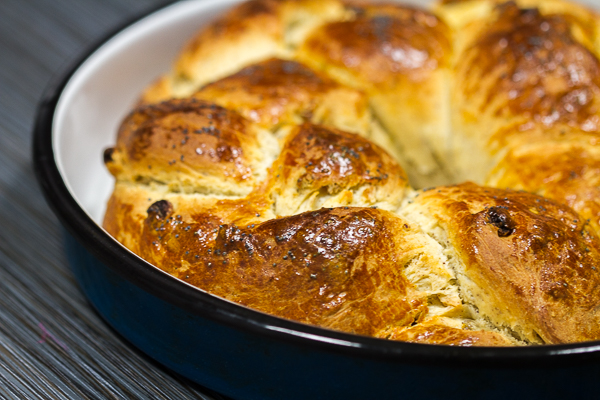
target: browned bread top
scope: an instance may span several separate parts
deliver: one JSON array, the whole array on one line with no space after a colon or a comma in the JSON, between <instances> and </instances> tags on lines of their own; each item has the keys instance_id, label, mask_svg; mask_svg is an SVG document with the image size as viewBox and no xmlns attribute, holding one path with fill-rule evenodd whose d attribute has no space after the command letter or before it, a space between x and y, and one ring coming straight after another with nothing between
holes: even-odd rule
<instances>
[{"instance_id":1,"label":"browned bread top","mask_svg":"<svg viewBox=\"0 0 600 400\"><path fill-rule=\"evenodd\" d=\"M317 107L317 103L324 95L332 90L341 87L336 82L323 75L319 74L299 63L289 60L272 58L245 68L234 74L205 86L193 96L217 99L227 107L236 109L236 104L248 118L268 126L275 126L283 120L293 120L297 114L296 121L302 121L298 117L310 120L311 114ZM287 112L293 115L281 115Z\"/></svg>"},{"instance_id":2,"label":"browned bread top","mask_svg":"<svg viewBox=\"0 0 600 400\"><path fill-rule=\"evenodd\" d=\"M354 5L355 19L326 23L311 33L303 43L299 53L302 59L311 59L313 64L324 64L329 68L338 68L345 71L350 75L345 79L347 84L368 88L375 87L379 90L391 88L404 79L423 81L435 70L449 63L450 53L449 30L443 22L433 14L420 9L414 9L391 3L377 4L364 3Z\"/></svg>"},{"instance_id":3,"label":"browned bread top","mask_svg":"<svg viewBox=\"0 0 600 400\"><path fill-rule=\"evenodd\" d=\"M194 98L215 102L224 107L235 110L251 120L268 129L276 130L290 124L295 125L307 121L345 129L368 137L372 135L372 118L368 103L368 98L361 92L339 84L327 76L311 69L299 62L277 58L270 58L242 69L238 72L206 85L193 94Z\"/></svg>"},{"instance_id":4,"label":"browned bread top","mask_svg":"<svg viewBox=\"0 0 600 400\"><path fill-rule=\"evenodd\" d=\"M327 21L343 18L347 12L339 0L255 0L243 3L233 8L204 28L188 42L176 61L171 76L162 80L158 84L164 91L165 95L185 96L202 85L228 75L251 63L275 56L289 55L290 49L302 40L308 30Z\"/></svg>"},{"instance_id":5,"label":"browned bread top","mask_svg":"<svg viewBox=\"0 0 600 400\"><path fill-rule=\"evenodd\" d=\"M117 178L133 182L146 182L153 181L174 186L175 190L201 192L209 189L220 191L226 194L237 193L248 193L253 186L260 164L265 157L263 144L256 126L237 113L214 104L189 99L178 99L173 101L139 107L128 116L119 130L116 148L106 154L108 168Z\"/></svg>"},{"instance_id":6,"label":"browned bread top","mask_svg":"<svg viewBox=\"0 0 600 400\"><path fill-rule=\"evenodd\" d=\"M577 210L581 217L589 222L596 232L600 232L600 162L600 147L584 143L564 141L558 144L545 143L533 144L516 148L507 153L505 157L495 170L489 182L498 187L508 187L533 192L552 198Z\"/></svg>"},{"instance_id":7,"label":"browned bread top","mask_svg":"<svg viewBox=\"0 0 600 400\"><path fill-rule=\"evenodd\" d=\"M281 151L280 155L271 168L271 177L268 181L275 200L274 208L277 215L288 215L308 209L313 209L323 206L363 205L377 205L392 208L399 206L409 188L405 172L390 155L378 146L358 135L306 123L298 127L290 134Z\"/></svg>"},{"instance_id":8,"label":"browned bread top","mask_svg":"<svg viewBox=\"0 0 600 400\"><path fill-rule=\"evenodd\" d=\"M372 335L386 325L408 325L427 309L427 299L412 288L407 279L395 270L397 263L408 262L412 248L411 231L402 227L402 222L382 211L369 209L324 209L245 226L210 224L210 218L196 222L177 219L168 204L162 207L155 203L148 216L141 253L143 257L154 262L188 282L212 293L253 308L286 318L355 333ZM199 243L197 237L206 238Z\"/></svg>"},{"instance_id":9,"label":"browned bread top","mask_svg":"<svg viewBox=\"0 0 600 400\"><path fill-rule=\"evenodd\" d=\"M512 120L513 127L497 132L503 136L489 139L493 141L507 140L504 136L533 129L539 124L545 128L556 125L567 125L588 132L598 130L598 116L600 99L600 62L590 49L592 38L587 37L585 42L575 39L575 23L565 15L542 15L538 9L520 9L515 3L504 3L495 8L492 18L479 28L482 32L465 50L458 64L458 76L463 94L477 113L482 114L489 113L500 118Z\"/></svg>"},{"instance_id":10,"label":"browned bread top","mask_svg":"<svg viewBox=\"0 0 600 400\"><path fill-rule=\"evenodd\" d=\"M481 187L473 184L465 184L431 190L421 193L405 212L419 214L420 218L432 218L443 228L444 236L439 238L455 254L457 277L467 301L472 302L483 315L498 326L505 326L532 343L560 343L595 339L600 335L600 314L597 308L600 291L600 269L596 268L600 261L600 241L589 224L570 208L545 198L526 193Z\"/></svg>"},{"instance_id":11,"label":"browned bread top","mask_svg":"<svg viewBox=\"0 0 600 400\"><path fill-rule=\"evenodd\" d=\"M433 320L401 329L395 328L389 330L388 336L381 336L389 339L410 342L457 346L506 346L514 344L504 336L495 332L483 330L467 330L450 326L443 322L437 322Z\"/></svg>"}]
</instances>

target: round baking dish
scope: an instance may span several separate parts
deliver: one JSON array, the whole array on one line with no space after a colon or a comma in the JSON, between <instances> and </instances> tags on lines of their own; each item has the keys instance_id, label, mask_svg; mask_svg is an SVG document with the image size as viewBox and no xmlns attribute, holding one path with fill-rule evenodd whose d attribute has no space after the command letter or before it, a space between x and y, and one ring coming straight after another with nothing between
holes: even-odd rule
<instances>
[{"instance_id":1,"label":"round baking dish","mask_svg":"<svg viewBox=\"0 0 600 400\"><path fill-rule=\"evenodd\" d=\"M272 317L215 297L174 278L136 256L110 237L99 225L113 183L102 162L102 150L113 142L118 125L145 86L167 68L183 42L200 26L238 0L209 0L177 3L150 14L116 32L89 51L51 86L39 105L34 131L34 159L36 174L47 200L65 227L65 244L73 272L90 302L105 320L135 346L171 369L207 387L236 399L413 399L452 398L596 398L600 390L600 342L520 348L463 348L394 342L335 332Z\"/></svg>"}]
</instances>

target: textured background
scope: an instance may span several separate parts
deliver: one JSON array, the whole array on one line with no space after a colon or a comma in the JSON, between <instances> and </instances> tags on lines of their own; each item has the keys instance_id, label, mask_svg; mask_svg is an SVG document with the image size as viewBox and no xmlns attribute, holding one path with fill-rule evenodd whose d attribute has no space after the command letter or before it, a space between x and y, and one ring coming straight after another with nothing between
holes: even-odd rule
<instances>
[{"instance_id":1,"label":"textured background","mask_svg":"<svg viewBox=\"0 0 600 400\"><path fill-rule=\"evenodd\" d=\"M0 398L67 399L92 398L143 399L223 399L165 370L136 350L105 324L86 301L69 271L64 252L59 223L45 202L34 176L31 160L31 137L36 105L48 83L93 43L126 21L165 2L161 0L0 0Z\"/></svg>"}]
</instances>

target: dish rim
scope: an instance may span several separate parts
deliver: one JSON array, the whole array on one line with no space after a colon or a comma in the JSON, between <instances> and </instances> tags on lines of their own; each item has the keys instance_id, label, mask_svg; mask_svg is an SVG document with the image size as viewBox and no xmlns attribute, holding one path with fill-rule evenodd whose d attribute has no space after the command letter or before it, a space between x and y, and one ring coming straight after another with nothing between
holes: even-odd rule
<instances>
[{"instance_id":1,"label":"dish rim","mask_svg":"<svg viewBox=\"0 0 600 400\"><path fill-rule=\"evenodd\" d=\"M55 111L64 89L78 69L102 46L115 38L131 25L174 4L174 0L167 0L152 8L126 20L87 47L50 81L38 105L33 127L33 161L36 178L48 203L66 230L74 236L81 245L97 259L123 278L151 294L198 317L207 318L231 327L269 338L325 351L366 358L422 365L499 367L526 368L533 366L565 366L600 360L600 341L595 341L556 345L517 347L461 347L401 342L356 335L308 325L266 314L228 301L207 293L165 273L127 250L100 227L79 204L69 190L58 168L52 143Z\"/></svg>"}]
</instances>

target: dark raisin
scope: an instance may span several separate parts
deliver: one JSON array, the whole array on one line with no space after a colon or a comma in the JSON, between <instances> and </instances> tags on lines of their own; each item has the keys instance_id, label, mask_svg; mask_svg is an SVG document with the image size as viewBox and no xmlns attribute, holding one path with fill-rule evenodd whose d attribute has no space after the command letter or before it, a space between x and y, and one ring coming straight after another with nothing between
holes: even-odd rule
<instances>
[{"instance_id":1,"label":"dark raisin","mask_svg":"<svg viewBox=\"0 0 600 400\"><path fill-rule=\"evenodd\" d=\"M112 156L113 156L115 149L114 147L110 147L105 149L103 155L103 159L105 164L112 162L113 160Z\"/></svg>"},{"instance_id":2,"label":"dark raisin","mask_svg":"<svg viewBox=\"0 0 600 400\"><path fill-rule=\"evenodd\" d=\"M500 207L490 207L486 212L487 222L492 224L498 228L498 237L505 237L509 236L514 232L515 228L514 222L512 220L508 211Z\"/></svg>"},{"instance_id":3,"label":"dark raisin","mask_svg":"<svg viewBox=\"0 0 600 400\"><path fill-rule=\"evenodd\" d=\"M165 200L159 200L151 205L147 210L148 216L153 216L159 219L163 219L167 217L172 211L173 206L169 201Z\"/></svg>"}]
</instances>

